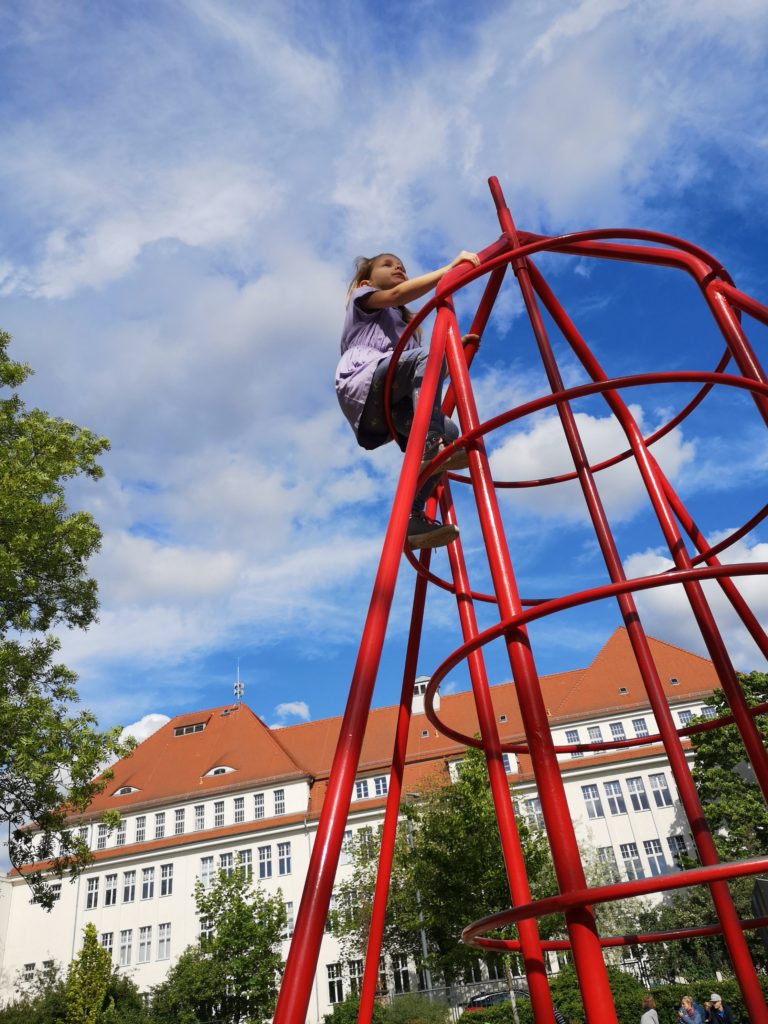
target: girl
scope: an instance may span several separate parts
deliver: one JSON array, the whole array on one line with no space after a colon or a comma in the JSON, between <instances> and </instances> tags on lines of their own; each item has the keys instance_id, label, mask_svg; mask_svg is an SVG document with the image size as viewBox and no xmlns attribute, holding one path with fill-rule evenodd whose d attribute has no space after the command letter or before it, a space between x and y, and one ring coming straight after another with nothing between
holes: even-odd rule
<instances>
[{"instance_id":1,"label":"girl","mask_svg":"<svg viewBox=\"0 0 768 1024\"><path fill-rule=\"evenodd\" d=\"M447 272L463 261L479 266L479 256L463 250L446 266L412 279L407 277L402 261L393 254L383 253L371 258L360 257L356 261L356 272L349 286L346 316L341 341L341 355L336 374L337 397L360 445L370 451L390 441L384 408L384 384L392 352L412 315L405 304L426 295ZM421 347L421 330L407 344L398 361L391 394L391 413L401 451L405 450L428 356L428 349ZM440 475L445 470L467 468L467 454L459 449L415 495L407 531L409 545L413 548L430 548L447 545L459 535L456 527L429 519L424 513L424 506ZM459 435L457 425L440 411L444 366L431 414L421 468ZM464 341L475 338L469 334Z\"/></svg>"}]
</instances>

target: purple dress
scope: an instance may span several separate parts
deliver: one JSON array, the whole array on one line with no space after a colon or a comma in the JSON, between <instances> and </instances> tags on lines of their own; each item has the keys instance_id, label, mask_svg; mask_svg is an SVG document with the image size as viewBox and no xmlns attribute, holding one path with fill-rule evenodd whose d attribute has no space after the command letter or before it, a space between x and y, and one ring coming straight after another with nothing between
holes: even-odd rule
<instances>
[{"instance_id":1,"label":"purple dress","mask_svg":"<svg viewBox=\"0 0 768 1024\"><path fill-rule=\"evenodd\" d=\"M367 312L360 306L360 299L377 290L369 285L354 290L348 303L341 340L341 355L336 372L336 393L341 408L357 436L361 418L376 367L394 349L406 326L400 308L394 307ZM420 347L412 338L405 346L406 350Z\"/></svg>"}]
</instances>

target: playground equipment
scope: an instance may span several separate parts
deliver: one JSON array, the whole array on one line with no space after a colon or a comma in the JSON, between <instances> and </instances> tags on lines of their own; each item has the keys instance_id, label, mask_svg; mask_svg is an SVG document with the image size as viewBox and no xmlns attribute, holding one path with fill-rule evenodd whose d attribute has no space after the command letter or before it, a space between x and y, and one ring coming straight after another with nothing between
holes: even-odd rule
<instances>
[{"instance_id":1,"label":"playground equipment","mask_svg":"<svg viewBox=\"0 0 768 1024\"><path fill-rule=\"evenodd\" d=\"M416 488L449 457L454 447L447 448L420 477L419 465L442 360L446 358L451 382L443 403L446 413L457 413L470 465L469 478L449 475L472 486L493 585L492 595L473 591L460 539L448 548L449 581L430 572L430 552L406 553L416 572L411 622L361 999L360 1022L371 1021L425 600L430 583L455 594L464 643L433 672L425 698L426 713L434 726L461 743L481 747L485 753L513 908L468 925L463 938L481 949L521 952L524 961L537 1024L554 1022L543 958L547 949L571 949L589 1024L616 1024L616 1015L604 965L603 947L670 940L715 931L722 933L752 1024L768 1024L768 1012L744 937L744 927L764 926L768 919L740 922L731 899L726 880L768 870L768 857L721 864L684 755L682 736L735 722L763 796L768 800L768 760L753 718L768 706L748 707L701 581L714 580L763 655L768 657L768 637L734 582L737 577L768 574L768 563L731 564L721 558L768 514L768 504L714 547L709 544L655 459L652 445L685 420L717 386L740 389L749 395L759 417L768 426L768 380L740 324L743 312L768 325L768 308L737 289L725 269L703 249L671 236L640 230L593 230L549 238L517 230L496 178L489 183L502 231L500 238L482 252L478 269L462 265L443 277L434 297L408 326L397 353L429 312L436 311L429 361L391 513L275 1017L275 1024L301 1024L305 1019L405 537L411 501ZM556 755L575 748L554 745L526 625L556 612L608 599L616 601L658 726L657 735L577 747L582 751L663 742L701 866L672 874L589 888L586 883ZM725 339L725 352L713 371L668 371L609 378L531 258L549 252L638 263L686 271L698 285L702 301ZM550 599L528 602L520 597L500 514L497 487L547 486L568 480L578 480L606 569L604 585ZM463 347L451 296L476 278L488 278L470 330L482 336L509 267L516 277L551 391L485 422L480 422L468 371L477 347ZM675 726L635 603L636 592L671 585L682 586L731 710L729 716L679 730ZM674 568L657 575L627 579L598 488L599 472L626 459L634 459ZM599 936L592 909L598 903L694 885L708 885L718 917L717 927L629 937ZM493 431L545 409L557 411L573 462L573 472L535 481L493 481L484 440ZM532 902L502 754L530 752L560 895ZM506 645L527 741L523 744L500 743L483 656L484 647L497 638ZM572 407L575 400L599 394L624 431L627 449L598 464L590 465ZM699 384L696 395L662 427L645 438L622 393L630 386ZM466 659L474 694L482 738L459 734L441 723L432 700L445 675ZM566 389L548 334L543 307L592 381ZM565 915L568 941L542 941L536 919L558 911ZM499 622L480 632L475 611L475 601L496 603ZM447 475L435 494L444 518L457 522ZM520 939L489 938L487 933L514 922ZM737 371L724 372L732 359Z\"/></svg>"}]
</instances>

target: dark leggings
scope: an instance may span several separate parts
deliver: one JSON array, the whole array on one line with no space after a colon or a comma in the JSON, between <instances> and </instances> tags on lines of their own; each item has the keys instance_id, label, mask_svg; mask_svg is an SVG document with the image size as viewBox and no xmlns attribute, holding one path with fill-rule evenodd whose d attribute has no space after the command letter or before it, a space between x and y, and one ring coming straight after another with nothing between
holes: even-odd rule
<instances>
[{"instance_id":1,"label":"dark leggings","mask_svg":"<svg viewBox=\"0 0 768 1024\"><path fill-rule=\"evenodd\" d=\"M429 353L428 349L422 347L404 351L399 358L393 382L391 397L392 420L397 434L396 440L401 450L405 451ZM365 438L385 443L390 437L386 421L384 402L384 385L391 358L389 354L379 362L374 374L359 426L359 433ZM424 453L431 454L442 439L447 444L459 437L459 430L455 423L441 412L442 386L445 375L445 364L443 364L430 417ZM413 512L421 512L438 479L439 474L428 480L415 496L412 508Z\"/></svg>"}]
</instances>

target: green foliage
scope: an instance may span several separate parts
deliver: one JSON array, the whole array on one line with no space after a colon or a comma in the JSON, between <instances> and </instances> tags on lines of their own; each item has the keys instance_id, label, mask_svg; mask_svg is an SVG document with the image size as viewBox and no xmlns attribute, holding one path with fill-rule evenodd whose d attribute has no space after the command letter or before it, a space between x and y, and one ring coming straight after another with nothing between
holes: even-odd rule
<instances>
[{"instance_id":1,"label":"green foliage","mask_svg":"<svg viewBox=\"0 0 768 1024\"><path fill-rule=\"evenodd\" d=\"M768 854L768 810L746 760L744 748L735 726L728 726L693 735L692 740L696 755L693 774L710 828L722 858L728 860L760 856ZM756 672L739 675L739 682L749 706L768 701L768 674ZM715 691L706 703L717 710L718 716L729 714L729 710L722 691ZM755 718L764 746L768 744L768 716L762 715Z\"/></svg>"},{"instance_id":2,"label":"green foliage","mask_svg":"<svg viewBox=\"0 0 768 1024\"><path fill-rule=\"evenodd\" d=\"M85 628L95 620L97 608L96 583L86 572L87 560L98 550L101 533L89 513L67 509L64 484L80 475L97 480L103 473L96 459L108 448L107 440L38 409L27 410L16 391L32 372L27 366L12 361L8 355L9 335L0 331L0 387L12 392L0 400L0 766L0 815L9 827L9 851L12 863L19 868L44 858L54 858L53 872L60 877L66 869L76 874L88 860L88 850L65 829L66 814L85 809L95 793L106 785L108 774L92 782L102 763L129 750L118 742L119 730L98 732L94 717L86 711L70 711L77 698L74 673L54 661L60 643L48 631L53 627ZM38 902L50 908L53 899L39 872L28 876ZM26 826L32 821L40 827L39 846Z\"/></svg>"},{"instance_id":3,"label":"green foliage","mask_svg":"<svg viewBox=\"0 0 768 1024\"><path fill-rule=\"evenodd\" d=\"M768 854L768 809L746 763L744 747L734 725L693 735L692 740L696 753L693 774L705 814L720 855L725 861ZM721 936L707 936L648 945L646 952L651 976L672 982L681 977L692 981L709 978L718 970L727 977L733 975L730 960ZM640 931L664 931L716 923L717 915L707 888L699 886L670 893L661 904L644 913ZM758 672L739 676L739 681L750 707L768 700L768 675ZM751 901L753 878L744 878L728 883L739 916L743 919L752 918ZM766 951L755 931L744 933L754 959L765 970ZM721 716L728 714L729 710L722 692L716 691L705 702ZM756 719L764 743L768 742L768 718L761 716Z\"/></svg>"},{"instance_id":4,"label":"green foliage","mask_svg":"<svg viewBox=\"0 0 768 1024\"><path fill-rule=\"evenodd\" d=\"M349 995L344 1001L335 1005L332 1012L324 1017L324 1024L357 1024L359 1009L359 998L355 995ZM373 1009L372 1024L388 1024L390 1019L387 1013L387 1009L376 1002Z\"/></svg>"},{"instance_id":5,"label":"green foliage","mask_svg":"<svg viewBox=\"0 0 768 1024\"><path fill-rule=\"evenodd\" d=\"M165 981L153 990L151 1012L152 1021L185 1024L220 1019L236 1023L241 1020L261 1021L273 1013L277 995L279 975L283 966L279 951L281 936L286 923L286 913L281 892L270 898L259 888L254 888L241 869L228 876L221 872L211 888L207 889L198 881L194 890L198 916L210 924L213 934L199 945L187 948L171 969Z\"/></svg>"},{"instance_id":6,"label":"green foliage","mask_svg":"<svg viewBox=\"0 0 768 1024\"><path fill-rule=\"evenodd\" d=\"M47 968L36 972L31 982L16 984L16 996L12 1002L0 1010L0 1024L61 1024L66 1020L69 1009L67 986L59 965L54 964ZM142 1024L146 1019L144 1002L134 982L128 977L118 974L116 969L109 974L101 1006L98 1013L93 1019L99 1024Z\"/></svg>"},{"instance_id":7,"label":"green foliage","mask_svg":"<svg viewBox=\"0 0 768 1024\"><path fill-rule=\"evenodd\" d=\"M386 1016L386 1024L446 1024L449 1018L450 1007L446 1004L441 1002L432 1002L421 996L413 994L397 996L391 1005L387 1007Z\"/></svg>"},{"instance_id":8,"label":"green foliage","mask_svg":"<svg viewBox=\"0 0 768 1024\"><path fill-rule=\"evenodd\" d=\"M702 1006L713 991L719 993L731 1010L736 1022L743 1022L749 1019L737 982L729 979L719 980L710 977L709 981L705 979L688 984L676 984L652 988L651 993L654 997L660 1021L669 1022L676 1021L676 1013L683 995L689 995ZM763 976L760 980L764 996L768 994L768 978Z\"/></svg>"},{"instance_id":9,"label":"green foliage","mask_svg":"<svg viewBox=\"0 0 768 1024\"><path fill-rule=\"evenodd\" d=\"M66 1011L66 1024L97 1024L102 1012L112 971L110 954L99 942L95 924L88 923L84 930L84 941L80 953L70 962L65 989Z\"/></svg>"},{"instance_id":10,"label":"green foliage","mask_svg":"<svg viewBox=\"0 0 768 1024\"><path fill-rule=\"evenodd\" d=\"M416 994L398 996L391 1005L374 1004L372 1024L445 1024L449 1020L450 1008L446 1003L434 1002ZM357 1024L359 1008L359 997L350 994L343 1002L336 1005L331 1013L324 1017L324 1024Z\"/></svg>"},{"instance_id":11,"label":"green foliage","mask_svg":"<svg viewBox=\"0 0 768 1024\"><path fill-rule=\"evenodd\" d=\"M460 767L458 780L453 784L444 777L426 789L417 803L406 805L395 851L383 947L391 955L404 954L412 956L420 967L424 961L420 931L425 931L429 951L426 967L449 982L462 975L464 968L477 957L477 952L461 944L461 930L474 919L509 906L510 898L484 756L471 747ZM337 886L337 911L332 918L334 931L349 956L361 955L367 939L378 858L378 843L371 834L359 833L349 848L353 861L352 879ZM547 843L543 833L518 819L518 827L534 898L554 892L554 881Z\"/></svg>"}]
</instances>

